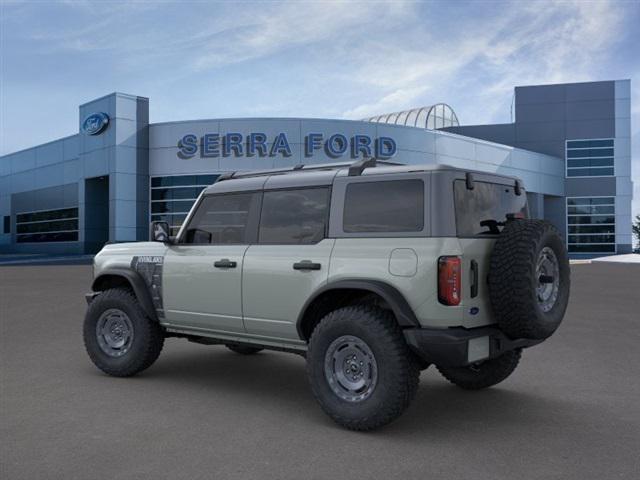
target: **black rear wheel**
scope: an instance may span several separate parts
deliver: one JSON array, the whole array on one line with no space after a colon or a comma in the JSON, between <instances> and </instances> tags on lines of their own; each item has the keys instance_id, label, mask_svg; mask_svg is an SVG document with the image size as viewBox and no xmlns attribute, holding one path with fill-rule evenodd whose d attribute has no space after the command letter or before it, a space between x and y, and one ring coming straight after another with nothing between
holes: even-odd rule
<instances>
[{"instance_id":1,"label":"black rear wheel","mask_svg":"<svg viewBox=\"0 0 640 480\"><path fill-rule=\"evenodd\" d=\"M505 353L498 357L464 367L437 367L440 373L448 380L452 383L464 389L471 390L477 390L487 388L497 384L505 380L514 371L518 364L521 357L521 350L513 350Z\"/></svg>"},{"instance_id":2,"label":"black rear wheel","mask_svg":"<svg viewBox=\"0 0 640 480\"><path fill-rule=\"evenodd\" d=\"M419 379L419 366L406 344L393 315L388 311L368 305L356 305L335 310L324 317L313 331L307 354L307 369L313 393L323 410L337 423L352 430L369 430L385 425L400 416L409 405L417 390Z\"/></svg>"}]
</instances>

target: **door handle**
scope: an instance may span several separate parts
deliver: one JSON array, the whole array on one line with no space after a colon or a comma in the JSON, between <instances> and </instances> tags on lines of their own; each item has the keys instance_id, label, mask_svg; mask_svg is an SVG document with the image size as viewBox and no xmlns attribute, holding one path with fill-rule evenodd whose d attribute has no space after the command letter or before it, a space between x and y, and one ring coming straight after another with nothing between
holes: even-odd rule
<instances>
[{"instance_id":1,"label":"door handle","mask_svg":"<svg viewBox=\"0 0 640 480\"><path fill-rule=\"evenodd\" d=\"M319 263L315 263L308 260L302 260L304 261L297 262L293 264L293 269L296 270L320 270L321 268L321 264Z\"/></svg>"},{"instance_id":2,"label":"door handle","mask_svg":"<svg viewBox=\"0 0 640 480\"><path fill-rule=\"evenodd\" d=\"M471 260L470 265L471 283L470 294L471 298L477 297L478 293L478 264L475 260Z\"/></svg>"},{"instance_id":3,"label":"door handle","mask_svg":"<svg viewBox=\"0 0 640 480\"><path fill-rule=\"evenodd\" d=\"M229 268L236 268L237 264L235 261L231 261L228 259L222 259L214 262L214 267L219 268L224 268L222 269Z\"/></svg>"}]
</instances>

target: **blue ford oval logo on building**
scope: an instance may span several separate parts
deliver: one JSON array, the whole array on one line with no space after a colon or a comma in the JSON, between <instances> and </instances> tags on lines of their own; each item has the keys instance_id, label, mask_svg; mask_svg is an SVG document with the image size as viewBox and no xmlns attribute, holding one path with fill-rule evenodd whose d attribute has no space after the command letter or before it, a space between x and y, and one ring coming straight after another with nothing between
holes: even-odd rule
<instances>
[{"instance_id":1,"label":"blue ford oval logo on building","mask_svg":"<svg viewBox=\"0 0 640 480\"><path fill-rule=\"evenodd\" d=\"M109 117L106 113L98 112L88 115L82 123L82 129L86 134L91 135L95 135L100 133L105 130L109 123Z\"/></svg>"}]
</instances>

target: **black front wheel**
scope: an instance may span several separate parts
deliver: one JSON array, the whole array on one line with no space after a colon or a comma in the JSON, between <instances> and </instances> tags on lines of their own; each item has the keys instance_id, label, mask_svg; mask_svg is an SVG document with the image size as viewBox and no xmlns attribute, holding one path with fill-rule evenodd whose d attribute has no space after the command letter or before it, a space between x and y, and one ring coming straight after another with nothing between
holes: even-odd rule
<instances>
[{"instance_id":1,"label":"black front wheel","mask_svg":"<svg viewBox=\"0 0 640 480\"><path fill-rule=\"evenodd\" d=\"M113 376L123 377L135 375L152 365L158 357L164 345L164 334L158 323L148 318L132 292L128 289L114 288L103 292L94 299L89 306L85 318L83 332L85 347L92 362L102 371Z\"/></svg>"}]
</instances>

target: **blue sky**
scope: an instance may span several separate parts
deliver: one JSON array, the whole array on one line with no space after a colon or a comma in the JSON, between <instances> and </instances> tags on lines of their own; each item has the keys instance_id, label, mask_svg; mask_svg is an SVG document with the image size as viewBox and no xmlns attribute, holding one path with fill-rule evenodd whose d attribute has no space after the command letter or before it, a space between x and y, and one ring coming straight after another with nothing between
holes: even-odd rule
<instances>
[{"instance_id":1,"label":"blue sky","mask_svg":"<svg viewBox=\"0 0 640 480\"><path fill-rule=\"evenodd\" d=\"M115 1L39 1L19 2L0 0L0 81L0 155L77 132L77 105L115 90L150 97L151 122L213 117L280 116L355 118L443 101L452 104L462 124L509 122L514 85L632 78L632 116L635 186L635 212L640 212L640 4L636 1L404 2L301 1L297 2Z\"/></svg>"}]
</instances>

